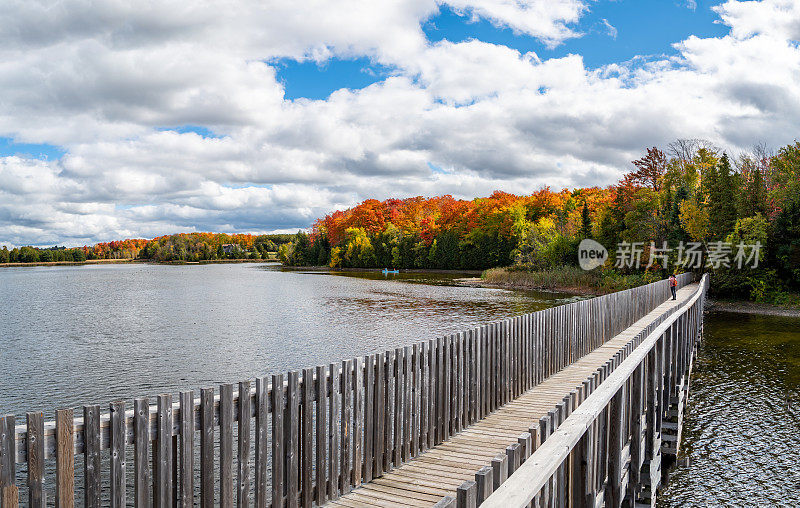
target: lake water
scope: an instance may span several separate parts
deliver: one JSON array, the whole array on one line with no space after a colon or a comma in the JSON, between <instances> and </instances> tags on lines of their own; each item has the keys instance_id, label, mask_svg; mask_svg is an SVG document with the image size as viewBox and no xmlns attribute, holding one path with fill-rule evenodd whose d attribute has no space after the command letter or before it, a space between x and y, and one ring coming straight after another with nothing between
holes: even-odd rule
<instances>
[{"instance_id":1,"label":"lake water","mask_svg":"<svg viewBox=\"0 0 800 508\"><path fill-rule=\"evenodd\" d=\"M0 267L0 358L3 371L0 381L0 413L24 417L25 411L44 411L51 419L53 409L99 402L105 408L110 401L204 387L347 359L465 330L476 325L572 301L568 294L530 293L454 286L453 275L426 274L330 273L283 272L274 265L256 264L168 265L128 264L49 267Z\"/></svg>"},{"instance_id":2,"label":"lake water","mask_svg":"<svg viewBox=\"0 0 800 508\"><path fill-rule=\"evenodd\" d=\"M689 400L683 430L682 451L685 463L675 468L658 506L800 506L800 319L710 312L706 317L704 339L699 348L691 382Z\"/></svg>"}]
</instances>

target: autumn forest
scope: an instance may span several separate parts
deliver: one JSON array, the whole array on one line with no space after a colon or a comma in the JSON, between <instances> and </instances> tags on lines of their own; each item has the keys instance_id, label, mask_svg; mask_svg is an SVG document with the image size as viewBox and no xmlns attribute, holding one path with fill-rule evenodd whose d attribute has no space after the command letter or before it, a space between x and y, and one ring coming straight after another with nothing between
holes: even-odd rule
<instances>
[{"instance_id":1,"label":"autumn forest","mask_svg":"<svg viewBox=\"0 0 800 508\"><path fill-rule=\"evenodd\" d=\"M663 148L648 148L619 182L611 186L555 190L548 188L517 194L497 191L487 197L463 200L447 196L365 201L352 208L331 213L317 220L308 232L286 235L187 233L147 239L129 239L76 248L0 248L0 263L78 261L97 259L133 259L186 262L231 259L268 259L276 252L285 265L339 268L376 268L478 270L502 267L508 272L548 274L578 265L578 243L587 238L596 240L610 251L605 265L595 271L599 277L632 277L642 283L672 272L694 269L714 272L714 290L720 295L774 303L795 303L800 285L800 142L771 153L759 146L750 153L731 156L700 140L679 140ZM701 266L687 266L680 257L685 245L698 245L703 257ZM750 265L742 268L735 263L736 246L759 244L760 250L750 253ZM729 248L730 260L723 262L710 262L713 249ZM620 264L621 248L631 250L631 245L641 247L632 251L637 261ZM653 250L670 246L655 259Z\"/></svg>"}]
</instances>

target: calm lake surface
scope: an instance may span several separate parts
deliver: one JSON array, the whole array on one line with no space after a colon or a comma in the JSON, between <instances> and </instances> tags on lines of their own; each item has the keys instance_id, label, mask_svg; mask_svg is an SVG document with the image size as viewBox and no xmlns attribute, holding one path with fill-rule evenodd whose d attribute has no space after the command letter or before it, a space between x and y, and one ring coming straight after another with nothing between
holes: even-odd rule
<instances>
[{"instance_id":1,"label":"calm lake surface","mask_svg":"<svg viewBox=\"0 0 800 508\"><path fill-rule=\"evenodd\" d=\"M682 453L689 462L674 469L664 494L659 498L659 506L800 506L800 319L724 313L706 315L704 340L700 346L692 377L688 406L683 428Z\"/></svg>"},{"instance_id":2,"label":"calm lake surface","mask_svg":"<svg viewBox=\"0 0 800 508\"><path fill-rule=\"evenodd\" d=\"M330 273L283 272L274 265L256 264L168 265L128 264L112 266L105 265L0 268L0 357L4 369L0 378L0 414L15 414L24 421L25 411L44 411L51 419L53 409L122 400L209 386L338 361L460 331L476 325L572 301L570 294L530 293L454 286L453 275L430 274Z\"/></svg>"}]
</instances>

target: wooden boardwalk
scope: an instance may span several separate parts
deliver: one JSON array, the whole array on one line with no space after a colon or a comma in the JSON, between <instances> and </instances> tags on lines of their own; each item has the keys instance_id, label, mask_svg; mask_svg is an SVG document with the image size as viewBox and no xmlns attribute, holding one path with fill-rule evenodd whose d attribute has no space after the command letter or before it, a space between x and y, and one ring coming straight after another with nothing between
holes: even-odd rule
<instances>
[{"instance_id":1,"label":"wooden boardwalk","mask_svg":"<svg viewBox=\"0 0 800 508\"><path fill-rule=\"evenodd\" d=\"M384 507L431 506L446 496L456 497L457 488L466 481L474 480L477 471L491 464L496 457L505 456L507 447L516 444L521 435L538 426L540 418L547 415L574 390L656 319L688 300L698 287L695 283L678 290L677 301L667 300L621 333L479 421L415 458L333 501L329 501L327 505L351 508L362 507Z\"/></svg>"}]
</instances>

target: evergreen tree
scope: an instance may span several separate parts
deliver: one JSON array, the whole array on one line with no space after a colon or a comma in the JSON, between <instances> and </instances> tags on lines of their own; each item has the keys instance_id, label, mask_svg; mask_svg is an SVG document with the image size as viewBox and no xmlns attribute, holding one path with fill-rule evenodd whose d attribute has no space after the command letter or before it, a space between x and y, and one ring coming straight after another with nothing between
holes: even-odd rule
<instances>
[{"instance_id":1,"label":"evergreen tree","mask_svg":"<svg viewBox=\"0 0 800 508\"><path fill-rule=\"evenodd\" d=\"M750 170L749 177L746 182L744 191L741 195L743 199L742 217L750 217L759 214L766 215L767 206L766 205L766 188L763 175L760 168L754 165Z\"/></svg>"},{"instance_id":2,"label":"evergreen tree","mask_svg":"<svg viewBox=\"0 0 800 508\"><path fill-rule=\"evenodd\" d=\"M592 238L592 234L591 223L588 207L584 200L581 216L581 235L584 239L588 238Z\"/></svg>"},{"instance_id":3,"label":"evergreen tree","mask_svg":"<svg viewBox=\"0 0 800 508\"><path fill-rule=\"evenodd\" d=\"M737 218L735 184L731 169L730 161L725 153L718 164L707 172L708 184L709 231L712 240L722 240L732 231Z\"/></svg>"}]
</instances>

